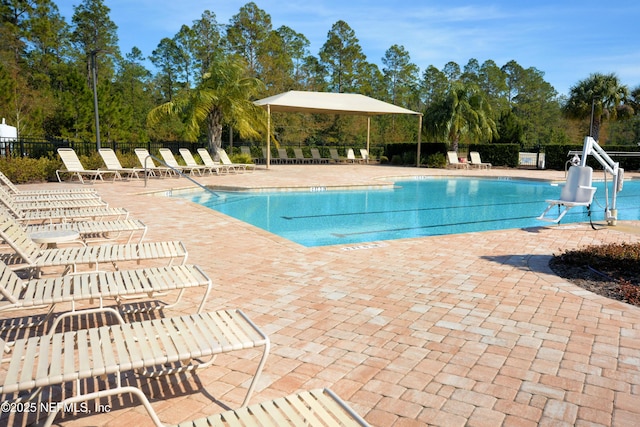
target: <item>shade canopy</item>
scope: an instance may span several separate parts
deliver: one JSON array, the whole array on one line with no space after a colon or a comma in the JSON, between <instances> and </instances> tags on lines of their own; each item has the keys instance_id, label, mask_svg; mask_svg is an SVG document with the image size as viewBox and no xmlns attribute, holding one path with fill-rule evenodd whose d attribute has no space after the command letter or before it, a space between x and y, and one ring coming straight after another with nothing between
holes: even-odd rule
<instances>
[{"instance_id":1,"label":"shade canopy","mask_svg":"<svg viewBox=\"0 0 640 427\"><path fill-rule=\"evenodd\" d=\"M301 91L289 91L253 102L255 105L265 108L268 114L267 154L266 165L268 169L270 162L270 140L271 112L290 112L324 114L338 114L367 116L367 150L369 150L370 124L370 117L379 115L396 114L402 114L415 115L419 117L418 132L418 167L420 156L420 145L422 122L422 113L417 112L359 94Z\"/></svg>"},{"instance_id":2,"label":"shade canopy","mask_svg":"<svg viewBox=\"0 0 640 427\"><path fill-rule=\"evenodd\" d=\"M256 105L266 108L268 105L272 112L290 112L340 114L372 116L390 114L398 114L421 115L421 113L410 110L366 96L358 94L300 91L290 91L256 101Z\"/></svg>"}]
</instances>

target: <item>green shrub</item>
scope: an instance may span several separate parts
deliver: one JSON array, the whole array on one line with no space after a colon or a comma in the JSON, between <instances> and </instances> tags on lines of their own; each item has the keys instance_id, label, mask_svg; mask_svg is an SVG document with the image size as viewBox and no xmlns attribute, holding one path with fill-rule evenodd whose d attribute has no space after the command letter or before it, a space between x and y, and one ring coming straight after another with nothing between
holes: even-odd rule
<instances>
[{"instance_id":1,"label":"green shrub","mask_svg":"<svg viewBox=\"0 0 640 427\"><path fill-rule=\"evenodd\" d=\"M53 160L46 158L33 159L24 157L26 158L4 158L0 159L0 169L12 182L17 184L52 180L56 180L55 170L61 168L62 164L60 160Z\"/></svg>"},{"instance_id":2,"label":"green shrub","mask_svg":"<svg viewBox=\"0 0 640 427\"><path fill-rule=\"evenodd\" d=\"M253 163L252 160L251 156L242 153L238 153L230 156L230 160L234 163L246 164L250 164Z\"/></svg>"},{"instance_id":3,"label":"green shrub","mask_svg":"<svg viewBox=\"0 0 640 427\"><path fill-rule=\"evenodd\" d=\"M399 166L403 165L403 156L401 155L395 154L397 155L393 155L391 160L391 164L395 166Z\"/></svg>"},{"instance_id":4,"label":"green shrub","mask_svg":"<svg viewBox=\"0 0 640 427\"><path fill-rule=\"evenodd\" d=\"M443 153L433 153L435 154L428 155L425 163L427 167L434 168L444 168L447 166L447 162L446 157Z\"/></svg>"}]
</instances>

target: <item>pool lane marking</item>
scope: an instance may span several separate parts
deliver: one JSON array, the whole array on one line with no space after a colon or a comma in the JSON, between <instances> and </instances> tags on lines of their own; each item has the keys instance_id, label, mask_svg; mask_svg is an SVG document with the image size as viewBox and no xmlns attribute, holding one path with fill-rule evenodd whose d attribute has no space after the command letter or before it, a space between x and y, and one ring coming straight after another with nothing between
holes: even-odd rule
<instances>
[{"instance_id":1,"label":"pool lane marking","mask_svg":"<svg viewBox=\"0 0 640 427\"><path fill-rule=\"evenodd\" d=\"M339 238L343 238L348 236L365 235L370 234L385 233L402 231L413 230L428 229L435 228L456 226L480 223L487 223L529 219L533 218L528 216L526 217L498 218L499 219L482 220L441 224L428 225L416 227L408 227L396 228L381 230L362 231L350 233L329 233L332 235Z\"/></svg>"},{"instance_id":2,"label":"pool lane marking","mask_svg":"<svg viewBox=\"0 0 640 427\"><path fill-rule=\"evenodd\" d=\"M513 205L515 203L499 203L495 204L481 204L475 205L453 206L436 207L413 209L390 210L365 212L353 212L329 214L315 215L287 216L282 216L280 217L287 220L331 217L362 215L373 215L391 213L407 212L430 211L469 208L480 207L503 206ZM543 203L540 201L532 201L528 202L517 203L519 204L532 204Z\"/></svg>"}]
</instances>

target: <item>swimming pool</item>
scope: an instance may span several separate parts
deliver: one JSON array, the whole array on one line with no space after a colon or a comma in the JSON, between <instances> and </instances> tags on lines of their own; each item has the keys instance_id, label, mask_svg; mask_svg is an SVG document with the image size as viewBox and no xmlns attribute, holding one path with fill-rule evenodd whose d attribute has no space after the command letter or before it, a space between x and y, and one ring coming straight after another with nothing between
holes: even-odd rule
<instances>
[{"instance_id":1,"label":"swimming pool","mask_svg":"<svg viewBox=\"0 0 640 427\"><path fill-rule=\"evenodd\" d=\"M560 188L549 183L512 179L439 178L418 177L411 180L396 182L394 189L372 190L325 191L324 187L312 188L307 191L246 192L216 192L220 197L204 192L180 196L278 235L307 247L380 241L415 237L541 226L550 224L536 219L547 206L545 200L559 198ZM627 181L618 196L618 220L640 220L640 181ZM604 220L605 192L603 183L593 183L598 188L591 208L593 221ZM574 208L562 219L563 224L589 220L586 208Z\"/></svg>"}]
</instances>

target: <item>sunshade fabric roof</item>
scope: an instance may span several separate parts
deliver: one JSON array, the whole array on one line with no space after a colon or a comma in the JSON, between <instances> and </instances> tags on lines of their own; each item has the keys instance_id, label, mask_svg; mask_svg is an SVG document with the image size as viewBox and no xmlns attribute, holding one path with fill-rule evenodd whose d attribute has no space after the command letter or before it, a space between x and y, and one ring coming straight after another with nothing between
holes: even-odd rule
<instances>
[{"instance_id":1,"label":"sunshade fabric roof","mask_svg":"<svg viewBox=\"0 0 640 427\"><path fill-rule=\"evenodd\" d=\"M369 116L389 114L399 114L422 115L420 113L403 108L372 98L358 94L300 91L290 91L259 100L254 103L265 108L269 107L270 111L275 112L331 113Z\"/></svg>"}]
</instances>

